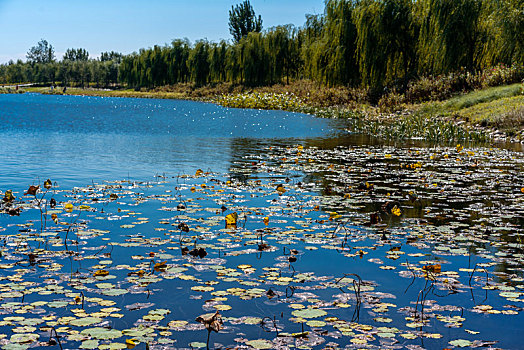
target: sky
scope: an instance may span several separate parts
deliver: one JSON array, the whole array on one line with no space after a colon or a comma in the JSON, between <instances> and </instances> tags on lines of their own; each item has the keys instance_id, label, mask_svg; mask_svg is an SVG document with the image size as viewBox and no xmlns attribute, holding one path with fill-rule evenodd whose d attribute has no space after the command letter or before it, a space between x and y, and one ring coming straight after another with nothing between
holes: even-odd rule
<instances>
[{"instance_id":1,"label":"sky","mask_svg":"<svg viewBox=\"0 0 524 350\"><path fill-rule=\"evenodd\" d=\"M143 48L167 44L177 38L187 38L193 42L197 40L206 38L211 41L218 41L222 39L231 39L228 26L228 12L232 6L241 2L241 0L151 0L145 1L127 0L0 0L0 63L5 63L10 60L25 59L26 52L41 39L45 39L54 47L56 58L61 59L67 48L85 48L92 57L98 57L103 51L115 51L128 54ZM262 15L264 28L285 24L304 25L306 14L321 14L324 9L324 0L250 0L257 15Z\"/></svg>"}]
</instances>

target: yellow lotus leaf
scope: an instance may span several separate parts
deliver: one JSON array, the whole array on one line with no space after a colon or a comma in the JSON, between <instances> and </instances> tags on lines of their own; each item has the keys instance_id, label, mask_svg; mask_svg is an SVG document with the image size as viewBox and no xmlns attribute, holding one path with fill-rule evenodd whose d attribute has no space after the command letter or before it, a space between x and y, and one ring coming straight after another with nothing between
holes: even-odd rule
<instances>
[{"instance_id":1,"label":"yellow lotus leaf","mask_svg":"<svg viewBox=\"0 0 524 350\"><path fill-rule=\"evenodd\" d=\"M225 219L226 221L226 225L229 226L236 226L237 224L238 216L237 212L233 212L233 213L226 215Z\"/></svg>"},{"instance_id":2,"label":"yellow lotus leaf","mask_svg":"<svg viewBox=\"0 0 524 350\"><path fill-rule=\"evenodd\" d=\"M69 213L73 211L74 208L73 204L69 203L66 203L64 206L65 211Z\"/></svg>"},{"instance_id":3,"label":"yellow lotus leaf","mask_svg":"<svg viewBox=\"0 0 524 350\"><path fill-rule=\"evenodd\" d=\"M286 190L284 186L280 184L280 185L277 186L276 189L279 193L280 194L282 194L286 192Z\"/></svg>"},{"instance_id":4,"label":"yellow lotus leaf","mask_svg":"<svg viewBox=\"0 0 524 350\"><path fill-rule=\"evenodd\" d=\"M50 179L47 179L44 183L44 188L49 189L52 187L52 183Z\"/></svg>"},{"instance_id":5,"label":"yellow lotus leaf","mask_svg":"<svg viewBox=\"0 0 524 350\"><path fill-rule=\"evenodd\" d=\"M154 268L155 270L162 269L167 267L166 263L168 262L166 261L162 261L164 262L155 263Z\"/></svg>"},{"instance_id":6,"label":"yellow lotus leaf","mask_svg":"<svg viewBox=\"0 0 524 350\"><path fill-rule=\"evenodd\" d=\"M396 216L401 216L402 214L402 210L396 205L391 209L391 213Z\"/></svg>"},{"instance_id":7,"label":"yellow lotus leaf","mask_svg":"<svg viewBox=\"0 0 524 350\"><path fill-rule=\"evenodd\" d=\"M4 199L3 197L4 202L10 202L14 200L15 199L14 195L13 195L11 190L7 190L4 194Z\"/></svg>"},{"instance_id":8,"label":"yellow lotus leaf","mask_svg":"<svg viewBox=\"0 0 524 350\"><path fill-rule=\"evenodd\" d=\"M127 349L132 349L137 345L138 341L135 339L126 339L125 342Z\"/></svg>"},{"instance_id":9,"label":"yellow lotus leaf","mask_svg":"<svg viewBox=\"0 0 524 350\"><path fill-rule=\"evenodd\" d=\"M98 270L92 275L96 277L101 276L105 276L109 275L109 272L106 270Z\"/></svg>"}]
</instances>

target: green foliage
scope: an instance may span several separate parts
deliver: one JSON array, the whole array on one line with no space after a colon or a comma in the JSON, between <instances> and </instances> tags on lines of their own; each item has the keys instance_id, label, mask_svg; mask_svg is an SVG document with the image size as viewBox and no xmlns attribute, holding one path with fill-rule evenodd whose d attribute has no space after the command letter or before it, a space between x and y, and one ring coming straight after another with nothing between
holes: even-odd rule
<instances>
[{"instance_id":1,"label":"green foliage","mask_svg":"<svg viewBox=\"0 0 524 350\"><path fill-rule=\"evenodd\" d=\"M100 61L104 62L111 61L118 63L120 63L122 59L123 55L120 53L113 51L109 51L111 52L102 52L100 57Z\"/></svg>"},{"instance_id":2,"label":"green foliage","mask_svg":"<svg viewBox=\"0 0 524 350\"><path fill-rule=\"evenodd\" d=\"M440 74L458 70L463 67L470 71L479 67L479 59L480 29L482 2L478 0L426 0L417 5L421 7L419 15L424 18L420 24L419 49L419 72L425 73Z\"/></svg>"},{"instance_id":3,"label":"green foliage","mask_svg":"<svg viewBox=\"0 0 524 350\"><path fill-rule=\"evenodd\" d=\"M283 94L275 93L242 93L244 94L224 95L220 96L215 99L214 102L225 107L238 108L244 108L272 110L303 111L306 107L302 100L292 94L287 93Z\"/></svg>"},{"instance_id":4,"label":"green foliage","mask_svg":"<svg viewBox=\"0 0 524 350\"><path fill-rule=\"evenodd\" d=\"M260 32L262 29L262 21L261 16L256 17L256 15L251 5L249 0L244 0L243 2L237 5L233 6L229 12L229 29L231 34L236 42L238 42L243 38L247 36L251 32Z\"/></svg>"},{"instance_id":5,"label":"green foliage","mask_svg":"<svg viewBox=\"0 0 524 350\"><path fill-rule=\"evenodd\" d=\"M26 55L27 61L31 63L49 63L53 62L55 57L54 50L53 46L48 43L46 39L41 39L38 43L29 50Z\"/></svg>"},{"instance_id":6,"label":"green foliage","mask_svg":"<svg viewBox=\"0 0 524 350\"><path fill-rule=\"evenodd\" d=\"M204 85L208 82L209 72L210 72L208 59L210 50L210 46L208 42L204 40L197 42L193 50L190 52L188 60L188 66L190 67L191 75L192 80L195 82L196 86L200 86Z\"/></svg>"},{"instance_id":7,"label":"green foliage","mask_svg":"<svg viewBox=\"0 0 524 350\"><path fill-rule=\"evenodd\" d=\"M76 61L88 61L89 57L89 53L84 49L80 48L76 49L72 48L71 49L67 49L63 57L63 60Z\"/></svg>"},{"instance_id":8,"label":"green foliage","mask_svg":"<svg viewBox=\"0 0 524 350\"><path fill-rule=\"evenodd\" d=\"M103 52L99 60L90 59L84 49L69 49L61 62L54 62L53 48L44 39L28 52L28 65L20 61L0 65L0 83L14 83L27 82L50 83L57 81L67 84L107 86L119 83L135 89L156 89L160 86L193 83L193 88L211 84L241 84L251 88L306 80L314 83L309 92L330 99L335 94L335 103L349 99L337 93L332 94L316 93L325 88L350 89L369 92L367 99L373 102L381 101L383 106L448 98L456 93L484 87L519 82L524 76L524 4L522 0L360 0L326 0L324 13L320 15L306 15L306 23L298 29L290 25L273 27L261 32L261 17L256 17L250 2L246 0L230 9L230 30L236 41L214 43L203 40L192 44L187 40L176 39L169 45L152 47L124 56L114 52Z\"/></svg>"}]
</instances>

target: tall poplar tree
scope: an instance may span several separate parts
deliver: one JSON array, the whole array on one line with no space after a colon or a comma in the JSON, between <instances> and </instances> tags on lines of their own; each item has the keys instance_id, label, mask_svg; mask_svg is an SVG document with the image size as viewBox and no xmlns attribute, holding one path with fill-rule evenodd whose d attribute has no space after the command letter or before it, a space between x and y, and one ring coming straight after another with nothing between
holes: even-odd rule
<instances>
[{"instance_id":1,"label":"tall poplar tree","mask_svg":"<svg viewBox=\"0 0 524 350\"><path fill-rule=\"evenodd\" d=\"M249 0L244 0L243 2L235 6L233 6L229 12L229 29L231 34L236 42L238 42L243 38L247 36L251 32L261 32L262 28L262 19L260 15L257 18L252 6L251 5Z\"/></svg>"}]
</instances>

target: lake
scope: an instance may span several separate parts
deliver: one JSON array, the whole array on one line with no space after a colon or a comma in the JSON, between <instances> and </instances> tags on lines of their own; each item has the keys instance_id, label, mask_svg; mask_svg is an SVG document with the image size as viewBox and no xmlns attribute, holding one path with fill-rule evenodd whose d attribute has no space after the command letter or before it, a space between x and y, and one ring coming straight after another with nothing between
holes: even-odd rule
<instances>
[{"instance_id":1,"label":"lake","mask_svg":"<svg viewBox=\"0 0 524 350\"><path fill-rule=\"evenodd\" d=\"M82 185L93 180L103 180L129 178L144 179L163 172L172 174L204 168L222 172L227 170L231 159L240 146L243 152L250 148L256 149L259 145L282 142L289 143L333 135L340 132L341 122L319 119L310 116L277 111L248 111L228 109L211 104L188 101L110 98L71 96L49 96L37 94L6 95L0 95L0 135L2 142L2 159L0 171L3 175L0 185L34 181L38 178L49 177L58 180L64 185Z\"/></svg>"},{"instance_id":2,"label":"lake","mask_svg":"<svg viewBox=\"0 0 524 350\"><path fill-rule=\"evenodd\" d=\"M25 94L0 96L0 187L1 195L0 234L3 244L0 260L0 346L4 349L46 348L83 349L149 349L205 348L208 337L206 326L196 321L199 314L210 320L209 348L233 347L250 349L293 348L437 349L467 347L524 348L520 337L524 328L524 254L522 238L524 231L524 157L513 149L466 145L426 145L419 142L388 143L348 131L348 123L287 112L228 109L201 102Z\"/></svg>"}]
</instances>

